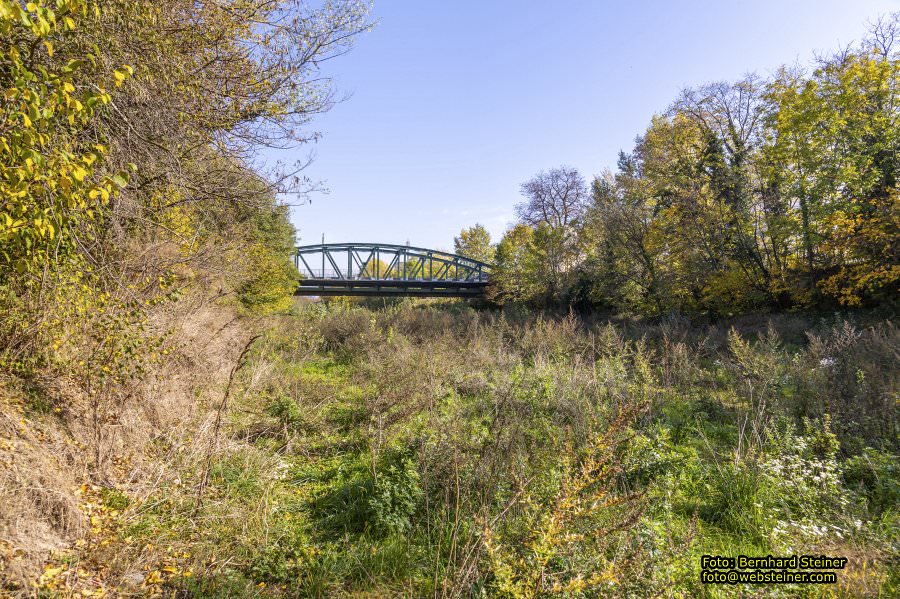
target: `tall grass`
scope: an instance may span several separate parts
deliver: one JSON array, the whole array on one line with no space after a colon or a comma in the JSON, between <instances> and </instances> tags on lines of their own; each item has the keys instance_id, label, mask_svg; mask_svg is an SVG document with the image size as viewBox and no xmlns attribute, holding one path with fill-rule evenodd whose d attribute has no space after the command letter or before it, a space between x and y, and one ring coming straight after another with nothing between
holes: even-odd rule
<instances>
[{"instance_id":1,"label":"tall grass","mask_svg":"<svg viewBox=\"0 0 900 599\"><path fill-rule=\"evenodd\" d=\"M898 590L889 559L897 545L897 510L896 327L888 321L867 326L779 317L770 322L699 327L673 318L659 323L585 321L579 318L479 312L464 306L406 302L375 310L338 304L311 305L278 320L253 350L224 429L229 437L215 457L205 505L193 513L189 490L198 471L189 459L172 465L182 481L130 509L132 524L116 563L122 564L151 538L194 547L192 578L169 577L164 584L200 596L244 594L322 597L336 595L473 597L715 596L725 590L699 584L699 556L707 553L760 555L815 551L852 557L837 588L752 588L754 596L889 594Z\"/></svg>"}]
</instances>

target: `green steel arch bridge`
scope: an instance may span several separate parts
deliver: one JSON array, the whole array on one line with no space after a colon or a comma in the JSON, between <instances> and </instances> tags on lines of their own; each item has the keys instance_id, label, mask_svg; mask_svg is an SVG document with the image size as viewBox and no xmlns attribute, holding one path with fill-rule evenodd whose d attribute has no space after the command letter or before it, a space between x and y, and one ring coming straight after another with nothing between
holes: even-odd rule
<instances>
[{"instance_id":1,"label":"green steel arch bridge","mask_svg":"<svg viewBox=\"0 0 900 599\"><path fill-rule=\"evenodd\" d=\"M324 243L297 247L294 257L295 265L302 276L295 295L304 296L404 296L427 297L482 297L489 281L490 264L454 254L410 246L372 243Z\"/></svg>"}]
</instances>

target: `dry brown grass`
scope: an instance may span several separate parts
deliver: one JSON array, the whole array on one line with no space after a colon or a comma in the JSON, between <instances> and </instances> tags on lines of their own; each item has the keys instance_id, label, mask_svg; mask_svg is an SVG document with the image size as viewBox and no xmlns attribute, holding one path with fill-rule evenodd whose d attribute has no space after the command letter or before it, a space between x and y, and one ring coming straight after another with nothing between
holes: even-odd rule
<instances>
[{"instance_id":1,"label":"dry brown grass","mask_svg":"<svg viewBox=\"0 0 900 599\"><path fill-rule=\"evenodd\" d=\"M117 403L115 412L104 421L99 437L91 422L90 402L63 378L36 383L10 379L0 381L0 576L0 587L27 597L29 585L40 574L41 566L85 537L89 527L77 490L83 485L113 486L136 500L150 496L161 483L178 475L168 469L176 452L197 451L205 439L203 422L214 399L221 399L220 392L227 375L252 323L240 318L233 311L195 296L180 301L177 310L159 310L154 316L154 327L173 332L169 346L172 357L132 388L129 400ZM168 449L154 460L146 450L153 443ZM199 427L185 425L200 421ZM100 464L94 456L103 456Z\"/></svg>"}]
</instances>

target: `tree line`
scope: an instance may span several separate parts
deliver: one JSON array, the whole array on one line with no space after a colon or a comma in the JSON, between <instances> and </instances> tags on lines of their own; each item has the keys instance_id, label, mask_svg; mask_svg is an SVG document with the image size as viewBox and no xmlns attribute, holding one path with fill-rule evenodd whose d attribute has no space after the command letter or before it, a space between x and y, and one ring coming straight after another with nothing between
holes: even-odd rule
<instances>
[{"instance_id":1,"label":"tree line","mask_svg":"<svg viewBox=\"0 0 900 599\"><path fill-rule=\"evenodd\" d=\"M498 303L519 302L545 306L567 304L652 314L676 311L726 314L764 309L861 307L895 302L900 278L900 216L897 187L900 141L900 64L896 43L900 18L897 14L874 23L864 42L818 58L811 67L784 66L767 80L752 74L732 83L714 83L684 90L666 111L654 117L631 151L620 153L616 171L606 170L589 182L574 168L562 167L543 172L521 186L524 201L516 207L517 221L494 247L481 225L465 230L456 240L456 252L495 263L493 297Z\"/></svg>"}]
</instances>

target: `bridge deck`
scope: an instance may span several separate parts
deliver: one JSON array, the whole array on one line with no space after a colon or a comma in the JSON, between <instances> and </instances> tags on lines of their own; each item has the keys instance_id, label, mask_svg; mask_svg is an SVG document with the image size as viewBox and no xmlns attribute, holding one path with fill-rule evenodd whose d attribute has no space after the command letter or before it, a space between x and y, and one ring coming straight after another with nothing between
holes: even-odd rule
<instances>
[{"instance_id":1,"label":"bridge deck","mask_svg":"<svg viewBox=\"0 0 900 599\"><path fill-rule=\"evenodd\" d=\"M398 296L421 297L483 297L488 282L474 281L431 280L375 280L357 279L353 280L339 279L302 279L294 294L300 296Z\"/></svg>"}]
</instances>

